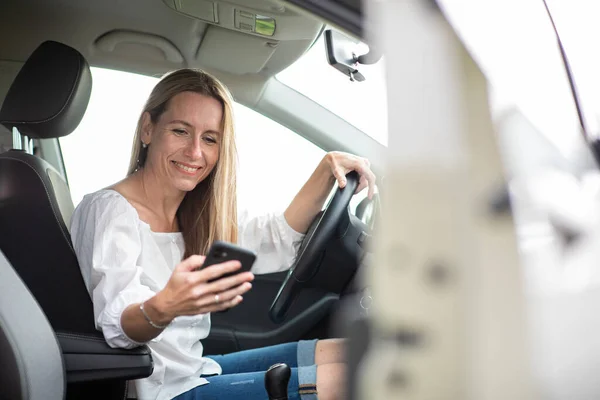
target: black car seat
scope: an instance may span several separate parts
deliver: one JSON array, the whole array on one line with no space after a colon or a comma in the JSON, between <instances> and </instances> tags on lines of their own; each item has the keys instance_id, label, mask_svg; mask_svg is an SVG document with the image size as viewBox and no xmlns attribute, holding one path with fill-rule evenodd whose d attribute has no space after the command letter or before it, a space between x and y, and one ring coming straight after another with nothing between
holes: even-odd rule
<instances>
[{"instance_id":1,"label":"black car seat","mask_svg":"<svg viewBox=\"0 0 600 400\"><path fill-rule=\"evenodd\" d=\"M73 206L68 186L60 173L44 160L22 150L10 150L0 155L0 248L33 294L56 331L86 333L95 332L91 299L85 287L74 251L72 247L68 228ZM79 52L60 43L47 41L35 50L19 72L8 92L0 111L0 123L10 130L17 128L20 134L32 139L58 138L70 134L78 125L83 117L91 94L92 80L89 65Z\"/></svg>"}]
</instances>

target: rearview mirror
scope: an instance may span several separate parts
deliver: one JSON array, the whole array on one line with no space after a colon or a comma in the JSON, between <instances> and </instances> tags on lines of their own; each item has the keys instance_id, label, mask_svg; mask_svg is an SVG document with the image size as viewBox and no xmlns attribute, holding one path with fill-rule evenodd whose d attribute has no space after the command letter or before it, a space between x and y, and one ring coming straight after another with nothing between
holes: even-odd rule
<instances>
[{"instance_id":1,"label":"rearview mirror","mask_svg":"<svg viewBox=\"0 0 600 400\"><path fill-rule=\"evenodd\" d=\"M374 64L381 58L382 54L369 47L369 51L364 54L360 54L361 50L361 43L357 40L350 37L340 32L329 29L325 31L325 42L327 58L329 64L350 78L351 81L357 81L361 82L365 80L365 77L358 69L359 64Z\"/></svg>"}]
</instances>

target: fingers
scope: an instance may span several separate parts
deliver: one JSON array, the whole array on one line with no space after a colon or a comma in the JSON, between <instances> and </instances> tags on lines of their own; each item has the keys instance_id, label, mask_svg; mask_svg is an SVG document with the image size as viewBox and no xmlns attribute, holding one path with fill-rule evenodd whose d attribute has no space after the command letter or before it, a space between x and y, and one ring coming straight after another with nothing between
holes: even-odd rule
<instances>
[{"instance_id":1,"label":"fingers","mask_svg":"<svg viewBox=\"0 0 600 400\"><path fill-rule=\"evenodd\" d=\"M184 315L196 315L209 313L221 311L231 308L241 303L243 299L242 295L238 295L231 299L227 300L222 300L222 296L219 294L219 301L220 302L216 303L213 294L212 301L202 301L203 306L194 307L181 314Z\"/></svg>"},{"instance_id":2,"label":"fingers","mask_svg":"<svg viewBox=\"0 0 600 400\"><path fill-rule=\"evenodd\" d=\"M254 279L254 275L250 272L244 272L235 275L217 280L207 285L206 291L216 293L224 291L232 287L237 286L245 282L249 282Z\"/></svg>"},{"instance_id":3,"label":"fingers","mask_svg":"<svg viewBox=\"0 0 600 400\"><path fill-rule=\"evenodd\" d=\"M368 195L369 199L372 199L375 190L375 186L376 178L374 174L369 167L370 163L367 159L356 157L355 158L348 167L348 171L354 170L359 173L360 179L355 193L358 193L367 187L368 187Z\"/></svg>"},{"instance_id":4,"label":"fingers","mask_svg":"<svg viewBox=\"0 0 600 400\"><path fill-rule=\"evenodd\" d=\"M210 283L206 283L204 279L199 280L195 277L197 281L195 286L191 290L191 298L195 300L199 300L208 296L209 297L226 291L234 287L239 287L246 283L250 284L246 291L250 289L252 284L248 283L254 279L254 275L250 272L243 272L226 278L220 279Z\"/></svg>"},{"instance_id":5,"label":"fingers","mask_svg":"<svg viewBox=\"0 0 600 400\"><path fill-rule=\"evenodd\" d=\"M215 311L222 311L233 307L237 305L242 302L243 298L242 296L238 295L233 299L224 303L220 304L222 305Z\"/></svg>"},{"instance_id":6,"label":"fingers","mask_svg":"<svg viewBox=\"0 0 600 400\"><path fill-rule=\"evenodd\" d=\"M181 271L192 271L202 266L206 257L205 256L197 255L193 255L187 258L177 265L175 269Z\"/></svg>"},{"instance_id":7,"label":"fingers","mask_svg":"<svg viewBox=\"0 0 600 400\"><path fill-rule=\"evenodd\" d=\"M235 259L231 261L227 261L219 264L212 265L208 267L202 269L196 274L195 278L195 282L207 282L218 278L225 274L236 271L241 267L241 263Z\"/></svg>"},{"instance_id":8,"label":"fingers","mask_svg":"<svg viewBox=\"0 0 600 400\"><path fill-rule=\"evenodd\" d=\"M355 194L357 194L361 192L362 190L368 186L368 182L366 178L363 176L361 176L359 181L359 185L357 187L355 191Z\"/></svg>"},{"instance_id":9,"label":"fingers","mask_svg":"<svg viewBox=\"0 0 600 400\"><path fill-rule=\"evenodd\" d=\"M369 169L368 168L366 176L366 179L368 183L368 199L372 199L375 192L376 182L376 177L373 172Z\"/></svg>"},{"instance_id":10,"label":"fingers","mask_svg":"<svg viewBox=\"0 0 600 400\"><path fill-rule=\"evenodd\" d=\"M336 165L332 169L333 174L338 183L339 188L344 188L346 185L347 181L345 175L346 175L346 171L342 168L341 167Z\"/></svg>"},{"instance_id":11,"label":"fingers","mask_svg":"<svg viewBox=\"0 0 600 400\"><path fill-rule=\"evenodd\" d=\"M344 188L347 182L345 175L349 172L353 170L359 173L360 179L356 192L357 193L368 187L368 196L371 200L375 191L375 186L376 178L370 167L371 163L368 159L341 152L332 152L328 154L328 161L331 167L332 173L337 181L340 188Z\"/></svg>"},{"instance_id":12,"label":"fingers","mask_svg":"<svg viewBox=\"0 0 600 400\"><path fill-rule=\"evenodd\" d=\"M198 308L203 308L219 310L228 308L239 303L241 301L242 295L252 288L252 284L249 282L244 282L244 283L226 291L208 294L197 300L196 304ZM216 296L218 293L218 303L215 296Z\"/></svg>"},{"instance_id":13,"label":"fingers","mask_svg":"<svg viewBox=\"0 0 600 400\"><path fill-rule=\"evenodd\" d=\"M326 154L325 159L329 165L332 173L338 184L339 188L344 188L347 182L346 175L347 171L343 164L345 155L345 153L335 152L337 151L333 151Z\"/></svg>"},{"instance_id":14,"label":"fingers","mask_svg":"<svg viewBox=\"0 0 600 400\"><path fill-rule=\"evenodd\" d=\"M255 278L251 272L244 272L218 279L224 275L234 272L241 267L241 263L235 260L209 266L197 270L205 262L205 257L196 255L183 260L176 268L172 277L164 290L176 298L177 315L194 315L226 309L239 304L242 300L241 295L249 290L252 286L249 282ZM219 298L214 298L217 293Z\"/></svg>"},{"instance_id":15,"label":"fingers","mask_svg":"<svg viewBox=\"0 0 600 400\"><path fill-rule=\"evenodd\" d=\"M368 186L368 198L372 200L375 190L376 177L370 168L370 163L368 159L364 158L357 158L353 167L360 175L360 180L356 192L357 193L361 191Z\"/></svg>"},{"instance_id":16,"label":"fingers","mask_svg":"<svg viewBox=\"0 0 600 400\"><path fill-rule=\"evenodd\" d=\"M241 303L243 299L243 298L240 294L232 299L227 301L220 301L217 305L216 303L212 305L203 308L207 311L202 311L203 313L210 312L216 312L225 310L233 307Z\"/></svg>"}]
</instances>

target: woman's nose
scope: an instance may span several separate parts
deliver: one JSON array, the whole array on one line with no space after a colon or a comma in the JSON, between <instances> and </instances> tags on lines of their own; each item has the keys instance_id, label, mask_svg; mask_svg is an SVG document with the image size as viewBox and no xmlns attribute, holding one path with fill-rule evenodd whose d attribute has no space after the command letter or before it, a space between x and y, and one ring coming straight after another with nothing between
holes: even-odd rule
<instances>
[{"instance_id":1,"label":"woman's nose","mask_svg":"<svg viewBox=\"0 0 600 400\"><path fill-rule=\"evenodd\" d=\"M203 157L203 151L202 147L201 142L200 140L196 140L191 143L190 144L187 149L188 156L193 159L199 159Z\"/></svg>"}]
</instances>

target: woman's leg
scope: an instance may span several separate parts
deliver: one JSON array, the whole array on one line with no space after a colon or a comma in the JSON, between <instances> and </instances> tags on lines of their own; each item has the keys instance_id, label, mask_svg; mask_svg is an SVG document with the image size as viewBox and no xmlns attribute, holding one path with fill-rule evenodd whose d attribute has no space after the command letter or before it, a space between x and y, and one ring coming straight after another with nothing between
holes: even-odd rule
<instances>
[{"instance_id":1,"label":"woman's leg","mask_svg":"<svg viewBox=\"0 0 600 400\"><path fill-rule=\"evenodd\" d=\"M258 393L264 393L264 373L271 365L282 362L288 364L293 371L289 386L290 400L298 398L292 396L301 395L302 400L317 399L314 393L318 394L318 400L336 400L345 398L345 387L344 340L338 339L327 339L295 342L244 351L218 356L207 356L217 361L221 366L224 373L220 377L230 374L236 381L230 384L233 391L233 386L244 387L246 381L259 379ZM228 379L216 377L206 377L211 382L229 382ZM198 393L203 394L209 389L198 387ZM248 378L248 374L259 373L253 378ZM181 399L195 399L195 397L184 397ZM263 400L267 399L265 390ZM252 396L248 400L255 400Z\"/></svg>"},{"instance_id":2,"label":"woman's leg","mask_svg":"<svg viewBox=\"0 0 600 400\"><path fill-rule=\"evenodd\" d=\"M345 339L325 339L323 340L312 340L288 343L243 351L223 355L207 356L218 362L221 366L224 374L261 371L265 371L272 365L278 363L285 363L292 368L299 366L304 366L341 363L345 362Z\"/></svg>"},{"instance_id":3,"label":"woman's leg","mask_svg":"<svg viewBox=\"0 0 600 400\"><path fill-rule=\"evenodd\" d=\"M263 400L267 400L268 396L264 384L264 379L265 371L253 372L222 375L207 377L209 383L192 389L176 397L174 400L211 400L224 399ZM314 383L311 387L302 387L299 383L299 373L303 368L292 368L290 380L288 386L288 396L289 400L322 400L322 397L317 397L315 393ZM325 400L331 399L326 397Z\"/></svg>"},{"instance_id":4,"label":"woman's leg","mask_svg":"<svg viewBox=\"0 0 600 400\"><path fill-rule=\"evenodd\" d=\"M342 363L335 363L333 364L323 364L317 366L316 383L316 388L318 400L342 400L347 398L346 393L346 364Z\"/></svg>"},{"instance_id":5,"label":"woman's leg","mask_svg":"<svg viewBox=\"0 0 600 400\"><path fill-rule=\"evenodd\" d=\"M318 365L325 364L344 363L346 359L345 360L346 343L344 339L324 339L317 342L315 350L315 363Z\"/></svg>"},{"instance_id":6,"label":"woman's leg","mask_svg":"<svg viewBox=\"0 0 600 400\"><path fill-rule=\"evenodd\" d=\"M315 362L317 365L317 373L316 378L318 397L319 400L337 400L346 399L346 383L345 379L346 373L345 354L345 350L346 343L344 339L327 339L318 341L315 350Z\"/></svg>"},{"instance_id":7,"label":"woman's leg","mask_svg":"<svg viewBox=\"0 0 600 400\"><path fill-rule=\"evenodd\" d=\"M302 341L282 344L232 353L224 355L206 356L216 361L222 367L222 374L233 374L251 372L265 371L274 364L279 363L286 363L290 368L303 367L308 367L316 364L315 359L317 344L317 340Z\"/></svg>"}]
</instances>

